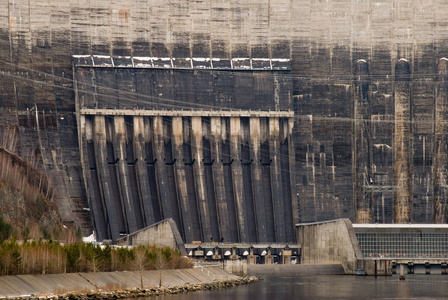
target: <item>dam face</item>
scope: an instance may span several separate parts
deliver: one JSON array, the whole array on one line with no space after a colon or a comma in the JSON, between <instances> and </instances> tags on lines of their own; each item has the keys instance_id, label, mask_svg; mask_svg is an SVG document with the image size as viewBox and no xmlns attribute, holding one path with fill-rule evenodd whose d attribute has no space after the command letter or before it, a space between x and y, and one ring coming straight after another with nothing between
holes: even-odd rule
<instances>
[{"instance_id":1,"label":"dam face","mask_svg":"<svg viewBox=\"0 0 448 300\"><path fill-rule=\"evenodd\" d=\"M8 0L0 3L0 140L2 148L28 161L48 175L55 190L55 198L65 222L80 226L86 234L94 228L101 239L113 239L167 217L174 218L185 241L280 242L294 241L294 223L344 218L360 223L447 223L447 73L448 41L446 34L448 11L444 1L330 1L182 1L151 0L113 1L81 0L62 3L51 1Z\"/></svg>"}]
</instances>

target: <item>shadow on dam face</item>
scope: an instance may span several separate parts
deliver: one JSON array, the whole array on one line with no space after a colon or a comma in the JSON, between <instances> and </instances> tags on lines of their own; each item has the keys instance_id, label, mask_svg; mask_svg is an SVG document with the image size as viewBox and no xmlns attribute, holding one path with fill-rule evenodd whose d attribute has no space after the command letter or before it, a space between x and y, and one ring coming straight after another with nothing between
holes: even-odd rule
<instances>
[{"instance_id":1,"label":"shadow on dam face","mask_svg":"<svg viewBox=\"0 0 448 300\"><path fill-rule=\"evenodd\" d=\"M240 112L240 117L236 112L190 111L149 111L82 109L80 113L81 123L81 149L88 191L98 239L108 239L117 240L121 235L130 233L166 218L172 218L176 223L185 242L199 241L208 242L293 242L295 238L293 229L298 203L293 196L290 167L294 160L290 139L293 125L291 112Z\"/></svg>"}]
</instances>

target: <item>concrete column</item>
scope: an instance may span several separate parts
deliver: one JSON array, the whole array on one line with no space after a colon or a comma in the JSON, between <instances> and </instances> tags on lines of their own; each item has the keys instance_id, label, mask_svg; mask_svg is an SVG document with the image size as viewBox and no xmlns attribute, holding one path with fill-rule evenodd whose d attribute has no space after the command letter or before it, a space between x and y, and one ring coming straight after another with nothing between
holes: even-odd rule
<instances>
[{"instance_id":1,"label":"concrete column","mask_svg":"<svg viewBox=\"0 0 448 300\"><path fill-rule=\"evenodd\" d=\"M158 183L157 170L157 157L155 149L154 135L153 124L153 119L151 116L150 118L144 117L144 130L145 158L146 166L148 177L148 181L150 188L151 207L154 214L155 222L161 221L163 219L163 215L161 209L162 206L160 202L161 198L159 195Z\"/></svg>"},{"instance_id":2,"label":"concrete column","mask_svg":"<svg viewBox=\"0 0 448 300\"><path fill-rule=\"evenodd\" d=\"M353 138L353 150L354 154L353 165L353 173L355 178L354 187L354 197L356 205L356 223L372 223L372 190L367 188L367 184L373 184L370 157L371 132L370 127L370 107L368 74L369 76L368 64L363 59L357 62L356 73L356 78L354 84L354 118L353 129L354 133Z\"/></svg>"},{"instance_id":3,"label":"concrete column","mask_svg":"<svg viewBox=\"0 0 448 300\"><path fill-rule=\"evenodd\" d=\"M192 217L197 215L196 199L189 199L186 177L185 163L190 163L191 158L187 158L188 161L185 161L185 157L183 149L184 143L185 143L183 135L184 131L182 117L173 117L172 120L173 144L173 153L174 157L178 163L176 163L176 179L178 199L181 212L185 235L185 242L189 242L200 239L200 236L195 236L193 231L200 231L200 228L194 228L192 221ZM201 223L195 222L198 226Z\"/></svg>"},{"instance_id":4,"label":"concrete column","mask_svg":"<svg viewBox=\"0 0 448 300\"><path fill-rule=\"evenodd\" d=\"M288 150L289 166L290 181L291 195L292 211L293 221L293 225L300 223L299 208L299 201L297 183L296 165L295 152L295 146L293 136L294 125L295 123L294 118L290 118L288 121L288 132L289 152ZM293 236L292 241L296 241L296 236L295 231L293 226L292 232Z\"/></svg>"},{"instance_id":5,"label":"concrete column","mask_svg":"<svg viewBox=\"0 0 448 300\"><path fill-rule=\"evenodd\" d=\"M267 264L272 264L274 263L273 258L273 256L271 254L271 249L270 247L266 249L267 251L266 255L264 257L264 263Z\"/></svg>"},{"instance_id":6,"label":"concrete column","mask_svg":"<svg viewBox=\"0 0 448 300\"><path fill-rule=\"evenodd\" d=\"M171 185L172 180L169 179L168 169L174 162L171 156L171 153L167 153L168 145L171 141L171 137L169 133L165 132L164 127L163 117L155 116L153 119L154 139L156 158L157 156L156 170L158 182L159 193L161 200L163 219L172 218L176 223L180 232L183 233L183 229L181 226L180 218L177 206L177 196L176 187Z\"/></svg>"},{"instance_id":7,"label":"concrete column","mask_svg":"<svg viewBox=\"0 0 448 300\"><path fill-rule=\"evenodd\" d=\"M213 179L216 198L219 226L219 230L223 241L226 242L234 241L232 232L236 231L235 221L232 221L231 215L229 212L229 207L226 195L226 189L224 175L222 148L223 140L226 141L225 132L225 125L224 128L220 117L211 117L211 145L212 159L216 160L213 166ZM232 201L234 199L228 199ZM235 228L233 231L232 228Z\"/></svg>"},{"instance_id":8,"label":"concrete column","mask_svg":"<svg viewBox=\"0 0 448 300\"><path fill-rule=\"evenodd\" d=\"M142 202L145 218L145 225L148 226L156 222L154 212L152 208L151 199L151 193L146 163L145 138L145 128L144 121L143 117L134 116L133 120L134 130L134 150L136 162L136 169L138 182L139 192Z\"/></svg>"},{"instance_id":9,"label":"concrete column","mask_svg":"<svg viewBox=\"0 0 448 300\"><path fill-rule=\"evenodd\" d=\"M448 153L447 149L448 117L448 61L445 57L439 60L437 74L435 108L435 118L434 122L435 130L435 149L433 174L434 186L434 223L446 223L447 199L447 181Z\"/></svg>"},{"instance_id":10,"label":"concrete column","mask_svg":"<svg viewBox=\"0 0 448 300\"><path fill-rule=\"evenodd\" d=\"M231 158L233 159L232 168L232 178L233 182L234 198L236 209L238 223L239 233L239 242L244 242L248 241L248 230L246 225L245 210L244 212L246 206L244 202L244 189L242 172L241 153L241 122L239 117L230 117L230 148Z\"/></svg>"},{"instance_id":11,"label":"concrete column","mask_svg":"<svg viewBox=\"0 0 448 300\"><path fill-rule=\"evenodd\" d=\"M251 165L252 169L253 200L255 208L256 216L256 223L258 235L258 242L268 242L266 225L267 227L266 216L265 197L263 187L263 176L260 159L261 159L260 134L260 118L254 117L250 119L250 156L253 161Z\"/></svg>"},{"instance_id":12,"label":"concrete column","mask_svg":"<svg viewBox=\"0 0 448 300\"><path fill-rule=\"evenodd\" d=\"M264 215L265 215L264 219L266 223L266 227L267 241L275 241L275 229L273 201L272 197L271 176L271 162L269 144L269 118L265 117L260 118L260 161L262 172L262 183L261 188L263 191L264 205L263 203Z\"/></svg>"},{"instance_id":13,"label":"concrete column","mask_svg":"<svg viewBox=\"0 0 448 300\"><path fill-rule=\"evenodd\" d=\"M192 157L195 161L194 168L194 175L197 199L198 206L200 214L201 223L202 227L202 235L206 243L212 241L212 236L210 215L209 213L210 209L206 197L206 191L204 170L203 153L203 145L202 140L203 136L202 119L201 117L191 117L192 141L191 146L192 144Z\"/></svg>"},{"instance_id":14,"label":"concrete column","mask_svg":"<svg viewBox=\"0 0 448 300\"><path fill-rule=\"evenodd\" d=\"M97 239L101 241L109 238L106 218L105 209L102 204L102 196L100 182L100 178L96 164L97 164L95 157L94 136L93 128L94 119L89 117L87 121L85 116L81 115L80 117L81 129L80 139L83 146L81 147L82 151L81 159L82 161L86 187L88 194L89 205L93 218Z\"/></svg>"},{"instance_id":15,"label":"concrete column","mask_svg":"<svg viewBox=\"0 0 448 300\"><path fill-rule=\"evenodd\" d=\"M274 213L274 225L276 229L276 242L284 242L286 237L285 236L285 224L284 215L283 196L281 174L280 149L280 142L279 144L280 136L280 128L279 121L278 117L270 117L269 120L269 144L271 164L271 180L272 194Z\"/></svg>"},{"instance_id":16,"label":"concrete column","mask_svg":"<svg viewBox=\"0 0 448 300\"><path fill-rule=\"evenodd\" d=\"M120 236L119 225L117 216L119 212L117 210L114 203L110 177L109 172L107 157L106 134L105 116L95 116L95 126L94 130L95 134L94 138L96 159L97 164L97 168L100 172L99 174L101 185L104 204L105 203L110 233L110 238L113 240L117 240ZM95 200L99 202L99 199Z\"/></svg>"},{"instance_id":17,"label":"concrete column","mask_svg":"<svg viewBox=\"0 0 448 300\"><path fill-rule=\"evenodd\" d=\"M139 228L137 221L139 218L138 214L140 214L138 205L137 207L134 199L133 198L130 189L131 184L127 168L126 147L126 132L124 118L123 116L114 116L115 138L115 155L118 160L117 163L117 168L119 175L120 184L124 210L127 221L127 226L130 233L137 231Z\"/></svg>"},{"instance_id":18,"label":"concrete column","mask_svg":"<svg viewBox=\"0 0 448 300\"><path fill-rule=\"evenodd\" d=\"M294 211L297 211L297 206L293 205L293 199L294 200L291 187L291 161L292 161L290 149L290 138L289 119L282 118L278 121L280 121L280 151L279 155L281 164L280 165L283 199L283 205L284 217L283 219L285 231L285 237L284 242L292 242L296 240L294 229L295 224L293 220Z\"/></svg>"},{"instance_id":19,"label":"concrete column","mask_svg":"<svg viewBox=\"0 0 448 300\"><path fill-rule=\"evenodd\" d=\"M396 65L395 73L394 92L395 114L394 143L394 183L395 187L394 200L395 223L407 223L411 222L411 194L412 188L411 183L412 169L411 171L412 147L412 130L411 123L412 119L411 106L411 98L410 67L408 62L401 58Z\"/></svg>"}]
</instances>

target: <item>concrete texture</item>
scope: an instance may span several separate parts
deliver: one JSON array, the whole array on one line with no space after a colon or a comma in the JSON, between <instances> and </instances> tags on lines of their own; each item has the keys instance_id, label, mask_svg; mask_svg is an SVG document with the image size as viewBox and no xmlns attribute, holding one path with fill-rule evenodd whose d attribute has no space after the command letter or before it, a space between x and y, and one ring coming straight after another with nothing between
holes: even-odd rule
<instances>
[{"instance_id":1,"label":"concrete texture","mask_svg":"<svg viewBox=\"0 0 448 300\"><path fill-rule=\"evenodd\" d=\"M301 264L341 264L347 274L353 274L358 267L358 261L362 259L362 254L352 225L350 221L345 219L331 221L303 224L297 224L298 243L301 248Z\"/></svg>"},{"instance_id":2,"label":"concrete texture","mask_svg":"<svg viewBox=\"0 0 448 300\"><path fill-rule=\"evenodd\" d=\"M211 268L171 270L161 270L137 272L85 273L60 274L44 275L28 275L8 276L0 277L0 298L37 297L41 296L60 295L70 293L81 293L130 289L134 289L141 288L141 279L143 279L143 288L159 287L160 281L163 287L177 286L186 284L209 283L218 280L236 279L237 276L230 274L218 267L209 267Z\"/></svg>"},{"instance_id":3,"label":"concrete texture","mask_svg":"<svg viewBox=\"0 0 448 300\"><path fill-rule=\"evenodd\" d=\"M125 181L134 187L139 179L133 180L135 166L119 161L115 171L113 162L120 157L118 148L102 148L104 161L85 164L80 162L86 151L78 145L86 138L77 127L82 121L73 114L84 108L229 110L293 110L295 114L292 136L283 146L274 140L262 145L262 149L275 148L276 154L262 158L262 169L214 164L210 170L193 175L194 180L182 187L189 195L186 204L194 197L192 189L200 189L199 200L203 202L208 172L215 175L216 209L233 211L247 205L251 207L249 187L243 192L231 174L256 184L263 183L263 204L282 197L265 215L266 223L275 218L291 195L293 221L308 222L344 218L354 221L379 223L406 222L418 223L447 222L446 161L446 73L444 63L448 54L447 24L448 8L444 0L425 1L381 0L356 1L268 0L248 1L86 0L58 2L54 0L5 0L0 5L0 146L27 160L50 177L57 193L56 200L65 221L81 226L89 235L93 226L102 237L115 238L124 231L132 216L112 213L111 205L133 209L140 188L119 197L117 192ZM181 173L171 167L163 171L149 164L147 170L152 212L146 209L145 216L136 215L136 225L145 218L151 222L170 217L180 226L187 226L175 210L179 193L169 186L176 186L173 175ZM218 223L226 230L219 233L227 241L238 241L239 236L252 238L253 228L245 213L220 217ZM216 161L232 161L226 140L227 131L221 130L222 136L213 136L218 154L211 152ZM272 223L265 229L258 223L257 240L271 240L287 236L291 226L272 231ZM156 144L149 162L172 161L172 145ZM295 160L287 169L295 173L281 177L271 169L283 172L285 163L276 161L288 147ZM203 237L216 234L216 221L198 229ZM214 208L202 202L198 215L211 220ZM94 183L102 189L91 190L89 182L95 182L99 178L110 180L111 186ZM107 198L108 210L87 199ZM228 200L233 193L238 200L234 203ZM256 215L260 216L259 205L254 204ZM283 186L293 182L290 191Z\"/></svg>"},{"instance_id":4,"label":"concrete texture","mask_svg":"<svg viewBox=\"0 0 448 300\"><path fill-rule=\"evenodd\" d=\"M172 219L168 219L156 223L152 225L132 233L118 240L118 245L122 245L137 246L142 245L146 246L167 247L179 250L182 255L187 255L186 250L176 224Z\"/></svg>"}]
</instances>

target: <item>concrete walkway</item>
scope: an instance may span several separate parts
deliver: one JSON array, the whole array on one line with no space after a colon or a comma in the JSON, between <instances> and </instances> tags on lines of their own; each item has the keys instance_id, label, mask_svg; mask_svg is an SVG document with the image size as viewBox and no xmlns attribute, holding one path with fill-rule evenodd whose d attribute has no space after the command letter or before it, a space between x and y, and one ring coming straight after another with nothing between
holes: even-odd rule
<instances>
[{"instance_id":1,"label":"concrete walkway","mask_svg":"<svg viewBox=\"0 0 448 300\"><path fill-rule=\"evenodd\" d=\"M59 295L70 293L80 293L106 291L125 289L136 289L141 287L141 274L138 272L110 272L88 273L55 274L43 275L28 275L6 276L0 277L0 298L10 298ZM190 284L210 283L219 280L227 280L236 279L239 277L229 273L218 267L205 268L174 270L150 271L144 271L142 274L144 288L158 287L160 282L166 287Z\"/></svg>"}]
</instances>

